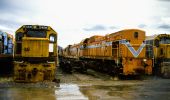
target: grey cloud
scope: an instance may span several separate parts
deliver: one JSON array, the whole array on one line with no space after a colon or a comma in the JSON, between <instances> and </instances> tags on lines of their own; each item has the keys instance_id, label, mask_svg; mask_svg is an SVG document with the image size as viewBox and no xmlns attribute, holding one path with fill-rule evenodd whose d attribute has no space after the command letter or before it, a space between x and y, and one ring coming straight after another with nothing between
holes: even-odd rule
<instances>
[{"instance_id":1,"label":"grey cloud","mask_svg":"<svg viewBox=\"0 0 170 100\"><path fill-rule=\"evenodd\" d=\"M90 28L85 28L82 30L89 31L101 31L111 29L117 29L117 27L113 26L108 26L100 25L96 25Z\"/></svg>"},{"instance_id":2,"label":"grey cloud","mask_svg":"<svg viewBox=\"0 0 170 100\"><path fill-rule=\"evenodd\" d=\"M89 31L97 31L106 30L106 27L102 25L98 25L94 26L90 28L85 28L82 30Z\"/></svg>"},{"instance_id":3,"label":"grey cloud","mask_svg":"<svg viewBox=\"0 0 170 100\"><path fill-rule=\"evenodd\" d=\"M143 24L138 25L139 28L143 28L147 27L147 25Z\"/></svg>"},{"instance_id":4,"label":"grey cloud","mask_svg":"<svg viewBox=\"0 0 170 100\"><path fill-rule=\"evenodd\" d=\"M108 28L112 29L116 29L118 28L114 26L112 26Z\"/></svg>"},{"instance_id":5,"label":"grey cloud","mask_svg":"<svg viewBox=\"0 0 170 100\"><path fill-rule=\"evenodd\" d=\"M170 2L170 0L158 0L161 1Z\"/></svg>"},{"instance_id":6,"label":"grey cloud","mask_svg":"<svg viewBox=\"0 0 170 100\"><path fill-rule=\"evenodd\" d=\"M165 29L170 30L170 25L168 24L163 24L159 26L158 27L158 28L163 29Z\"/></svg>"},{"instance_id":7,"label":"grey cloud","mask_svg":"<svg viewBox=\"0 0 170 100\"><path fill-rule=\"evenodd\" d=\"M170 13L168 13L170 8L170 0L156 0L159 2L155 3L155 8L153 9L154 15L152 15L152 20L151 18L152 23L152 27L158 29L168 30L169 32L170 28L170 24L168 22L170 17Z\"/></svg>"},{"instance_id":8,"label":"grey cloud","mask_svg":"<svg viewBox=\"0 0 170 100\"><path fill-rule=\"evenodd\" d=\"M12 13L10 12L14 12L20 9L19 7L11 3L10 0L1 0L0 3L0 12L3 13L7 12L5 13L9 12Z\"/></svg>"},{"instance_id":9,"label":"grey cloud","mask_svg":"<svg viewBox=\"0 0 170 100\"><path fill-rule=\"evenodd\" d=\"M27 6L27 2L25 0L25 3L18 2L16 2L20 0L18 0L14 1L16 0L0 0L0 15L1 13L0 18L0 26L1 26L14 30L12 29L16 29L24 23L22 20L22 19L26 19L28 18L27 16L31 11L31 13L33 13L32 10L29 10L32 8Z\"/></svg>"},{"instance_id":10,"label":"grey cloud","mask_svg":"<svg viewBox=\"0 0 170 100\"><path fill-rule=\"evenodd\" d=\"M27 7L31 5L32 4L27 3L27 0L0 0L0 10L1 16L3 14L7 14L8 13L16 15L28 12L32 10L34 8L32 7Z\"/></svg>"},{"instance_id":11,"label":"grey cloud","mask_svg":"<svg viewBox=\"0 0 170 100\"><path fill-rule=\"evenodd\" d=\"M0 3L0 9L9 8L7 7L9 3L8 4L8 0L1 0Z\"/></svg>"},{"instance_id":12,"label":"grey cloud","mask_svg":"<svg viewBox=\"0 0 170 100\"><path fill-rule=\"evenodd\" d=\"M1 8L5 7L6 1L7 0L1 0L0 3L0 8Z\"/></svg>"},{"instance_id":13,"label":"grey cloud","mask_svg":"<svg viewBox=\"0 0 170 100\"><path fill-rule=\"evenodd\" d=\"M162 16L165 17L170 17L170 13L168 13L170 8L170 0L159 0L159 4L158 2L156 6L155 12L157 12L158 16L159 14L161 18Z\"/></svg>"},{"instance_id":14,"label":"grey cloud","mask_svg":"<svg viewBox=\"0 0 170 100\"><path fill-rule=\"evenodd\" d=\"M10 28L15 28L21 25L21 23L15 22L17 21L9 20L4 20L0 19L0 25Z\"/></svg>"}]
</instances>

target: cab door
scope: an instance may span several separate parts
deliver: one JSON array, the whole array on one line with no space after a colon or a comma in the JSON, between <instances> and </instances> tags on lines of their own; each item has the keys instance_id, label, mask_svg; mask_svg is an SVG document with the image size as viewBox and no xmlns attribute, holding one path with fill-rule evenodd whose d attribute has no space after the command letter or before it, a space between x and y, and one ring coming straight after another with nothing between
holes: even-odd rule
<instances>
[{"instance_id":1,"label":"cab door","mask_svg":"<svg viewBox=\"0 0 170 100\"><path fill-rule=\"evenodd\" d=\"M112 42L112 56L118 58L119 56L119 41L115 41L117 42Z\"/></svg>"}]
</instances>

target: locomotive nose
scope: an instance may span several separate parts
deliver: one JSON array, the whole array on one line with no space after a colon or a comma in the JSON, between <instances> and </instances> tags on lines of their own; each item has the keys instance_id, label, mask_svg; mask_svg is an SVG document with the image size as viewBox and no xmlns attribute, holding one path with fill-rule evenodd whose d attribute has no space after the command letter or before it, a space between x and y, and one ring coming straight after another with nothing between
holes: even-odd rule
<instances>
[{"instance_id":1,"label":"locomotive nose","mask_svg":"<svg viewBox=\"0 0 170 100\"><path fill-rule=\"evenodd\" d=\"M23 41L22 48L23 46L22 52L22 56L25 57L48 57L49 55L49 45L48 47L49 43L48 39L38 38L39 39L35 38L27 38L29 37L25 38L24 36Z\"/></svg>"}]
</instances>

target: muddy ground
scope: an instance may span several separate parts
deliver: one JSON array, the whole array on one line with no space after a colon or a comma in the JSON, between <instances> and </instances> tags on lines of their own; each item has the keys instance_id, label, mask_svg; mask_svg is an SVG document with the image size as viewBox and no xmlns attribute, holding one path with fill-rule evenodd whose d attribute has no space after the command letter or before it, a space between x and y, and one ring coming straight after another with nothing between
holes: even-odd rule
<instances>
[{"instance_id":1,"label":"muddy ground","mask_svg":"<svg viewBox=\"0 0 170 100\"><path fill-rule=\"evenodd\" d=\"M27 84L23 83L15 83L13 82L11 77L1 77L0 80L0 100L170 100L170 79L164 79L156 77L148 77L143 79L137 80L118 80L118 79L102 73L96 72L88 69L88 73L84 74L83 74L76 72L72 74L68 74L64 73L60 70L58 70L57 73L56 77L60 79L60 83L59 84L50 82L43 82L34 84L32 83Z\"/></svg>"}]
</instances>

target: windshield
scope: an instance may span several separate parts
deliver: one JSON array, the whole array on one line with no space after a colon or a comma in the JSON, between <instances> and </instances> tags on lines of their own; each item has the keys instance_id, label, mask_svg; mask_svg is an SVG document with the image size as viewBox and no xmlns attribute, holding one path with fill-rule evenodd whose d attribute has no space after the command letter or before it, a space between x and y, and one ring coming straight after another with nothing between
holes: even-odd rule
<instances>
[{"instance_id":1,"label":"windshield","mask_svg":"<svg viewBox=\"0 0 170 100\"><path fill-rule=\"evenodd\" d=\"M160 44L170 44L170 38L168 37L162 37L160 40Z\"/></svg>"},{"instance_id":2,"label":"windshield","mask_svg":"<svg viewBox=\"0 0 170 100\"><path fill-rule=\"evenodd\" d=\"M39 31L35 30L29 30L31 31L27 31L27 37L31 37L44 38L46 37L46 32L45 31L41 31L37 30Z\"/></svg>"}]
</instances>

